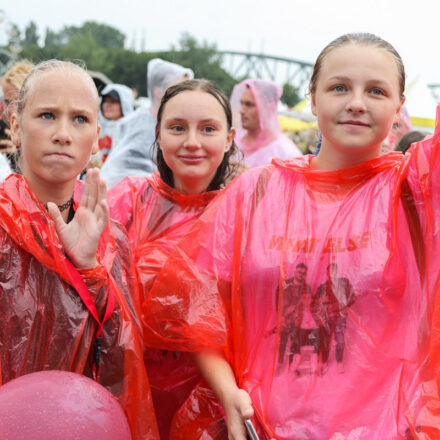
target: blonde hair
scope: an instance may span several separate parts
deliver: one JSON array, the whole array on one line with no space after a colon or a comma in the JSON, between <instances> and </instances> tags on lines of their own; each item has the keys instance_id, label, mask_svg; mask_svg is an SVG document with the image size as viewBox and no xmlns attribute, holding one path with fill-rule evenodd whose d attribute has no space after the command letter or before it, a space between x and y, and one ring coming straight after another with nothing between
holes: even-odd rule
<instances>
[{"instance_id":1,"label":"blonde hair","mask_svg":"<svg viewBox=\"0 0 440 440\"><path fill-rule=\"evenodd\" d=\"M18 117L21 117L28 97L32 90L38 77L46 73L54 71L66 71L66 73L75 73L85 78L92 92L96 98L97 112L99 105L99 97L98 92L92 78L86 71L84 66L68 61L62 61L53 59L36 64L26 77L20 89L17 104L17 113Z\"/></svg>"},{"instance_id":2,"label":"blonde hair","mask_svg":"<svg viewBox=\"0 0 440 440\"><path fill-rule=\"evenodd\" d=\"M349 44L354 44L377 47L386 51L392 58L395 62L397 67L401 99L404 99L405 81L405 71L402 59L394 47L389 43L376 35L368 33L353 33L343 35L329 43L320 53L315 63L311 79L310 78L309 89L310 93L314 93L316 90L318 78L324 62L329 53L334 49Z\"/></svg>"},{"instance_id":3,"label":"blonde hair","mask_svg":"<svg viewBox=\"0 0 440 440\"><path fill-rule=\"evenodd\" d=\"M26 60L21 61L16 63L7 71L3 77L2 81L3 85L5 83L11 85L19 90L21 87L26 77L34 66L32 63Z\"/></svg>"}]
</instances>

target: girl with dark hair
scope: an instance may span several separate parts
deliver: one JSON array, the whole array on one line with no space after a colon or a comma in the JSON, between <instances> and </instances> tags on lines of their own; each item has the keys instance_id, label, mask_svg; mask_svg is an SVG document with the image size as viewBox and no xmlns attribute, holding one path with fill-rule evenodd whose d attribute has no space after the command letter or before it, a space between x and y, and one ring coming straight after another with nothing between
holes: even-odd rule
<instances>
[{"instance_id":1,"label":"girl with dark hair","mask_svg":"<svg viewBox=\"0 0 440 440\"><path fill-rule=\"evenodd\" d=\"M230 440L246 440L245 419L252 416L262 439L363 440L439 439L440 295L439 268L440 246L440 121L432 138L414 144L404 157L399 151L381 155L381 146L393 123L397 124L404 99L405 74L401 57L389 43L371 34L349 34L336 39L322 51L316 62L310 85L312 108L323 136L320 153L286 161L274 160L271 166L249 170L234 181L210 206L173 252L155 282L147 303L149 320L143 323L156 338L155 345L167 344L170 349L194 351L203 374L224 407ZM187 419L199 439L216 438L215 429L198 430L213 415L208 405L200 404ZM300 307L291 282L299 263L308 266L303 281L309 287L307 307ZM304 330L290 333L290 343L283 347L286 327ZM326 338L325 354L316 349L318 338ZM327 267L339 269L329 277Z\"/></svg>"},{"instance_id":2,"label":"girl with dark hair","mask_svg":"<svg viewBox=\"0 0 440 440\"><path fill-rule=\"evenodd\" d=\"M112 218L119 220L126 226L134 254L141 290L141 301L146 299L157 275L171 252L235 172L235 168L230 159L236 152L231 110L225 93L213 83L206 80L187 80L169 88L163 97L157 114L156 137L154 145L158 170L150 177L127 177L109 191L108 199ZM182 402L200 379L198 370L189 355L150 349L145 355L159 426L162 438L168 438L171 426L171 420ZM149 309L142 307L143 315L149 314ZM145 340L147 347L149 338L145 334ZM167 349L165 344L161 349Z\"/></svg>"}]
</instances>

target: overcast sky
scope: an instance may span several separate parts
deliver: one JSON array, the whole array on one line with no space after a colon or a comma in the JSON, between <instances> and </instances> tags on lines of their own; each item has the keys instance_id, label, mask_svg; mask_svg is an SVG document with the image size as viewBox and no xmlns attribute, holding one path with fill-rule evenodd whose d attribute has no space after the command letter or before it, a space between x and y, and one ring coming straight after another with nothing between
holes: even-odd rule
<instances>
[{"instance_id":1,"label":"overcast sky","mask_svg":"<svg viewBox=\"0 0 440 440\"><path fill-rule=\"evenodd\" d=\"M422 83L440 83L440 0L336 0L223 0L219 1L203 0L109 0L105 1L85 0L64 1L54 0L10 0L0 6L8 19L23 29L30 20L35 20L42 35L47 26L56 31L67 25L79 25L88 19L115 26L127 36L127 47L131 46L134 39L137 49L141 46L144 34L144 50L163 50L176 43L183 32L187 31L198 39L217 44L219 49L259 52L313 62L322 48L334 38L344 33L356 31L372 32L384 38L394 45L401 55L406 66L408 83L419 77Z\"/></svg>"}]
</instances>

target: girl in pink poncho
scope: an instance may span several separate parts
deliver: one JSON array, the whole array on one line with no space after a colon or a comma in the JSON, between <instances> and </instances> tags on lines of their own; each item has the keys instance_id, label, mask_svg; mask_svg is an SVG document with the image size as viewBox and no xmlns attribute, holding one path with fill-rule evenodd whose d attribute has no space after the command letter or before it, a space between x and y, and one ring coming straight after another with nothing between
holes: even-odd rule
<instances>
[{"instance_id":1,"label":"girl in pink poncho","mask_svg":"<svg viewBox=\"0 0 440 440\"><path fill-rule=\"evenodd\" d=\"M157 275L165 263L169 255L225 184L226 179L235 173L235 167L230 165L230 156L237 152L233 140L232 115L226 95L214 84L205 80L188 80L171 87L166 91L158 111L155 147L158 171L148 178L127 177L111 189L108 197L112 218L119 220L127 227L134 255L143 300L147 297ZM170 434L173 416L194 387L201 380L200 373L189 354L165 351L169 347L165 344L158 350L147 350L145 360L151 383L154 403L162 438L175 438ZM149 346L149 339L146 333L145 342ZM142 314L150 312L142 307Z\"/></svg>"},{"instance_id":2,"label":"girl in pink poncho","mask_svg":"<svg viewBox=\"0 0 440 440\"><path fill-rule=\"evenodd\" d=\"M234 125L237 129L237 144L244 155L244 164L249 167L269 165L274 158L289 159L303 155L297 146L281 132L279 123L277 106L282 93L282 88L274 82L260 79L248 79L236 85L233 90L231 98L231 105L234 116Z\"/></svg>"},{"instance_id":3,"label":"girl in pink poncho","mask_svg":"<svg viewBox=\"0 0 440 440\"><path fill-rule=\"evenodd\" d=\"M150 292L149 325L157 344L167 342L171 348L197 352L198 364L225 409L229 439L245 440L244 419L252 416L262 438L322 440L357 440L440 439L438 375L439 355L439 291L440 199L440 124L432 138L414 145L406 157L396 152L378 155L392 124L398 121L403 98L405 72L400 56L390 44L371 34L344 35L328 45L319 55L310 84L312 107L323 136L320 154L287 161L275 160L271 166L249 171L234 181L211 205L169 259ZM199 438L218 438L208 426ZM198 418L206 425L209 407Z\"/></svg>"}]
</instances>

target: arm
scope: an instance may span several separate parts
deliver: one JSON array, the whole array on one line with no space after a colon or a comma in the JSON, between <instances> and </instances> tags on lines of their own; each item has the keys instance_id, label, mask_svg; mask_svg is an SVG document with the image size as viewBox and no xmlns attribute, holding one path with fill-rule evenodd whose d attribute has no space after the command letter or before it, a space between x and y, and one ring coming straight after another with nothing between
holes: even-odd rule
<instances>
[{"instance_id":1,"label":"arm","mask_svg":"<svg viewBox=\"0 0 440 440\"><path fill-rule=\"evenodd\" d=\"M217 396L225 412L228 431L228 436L229 440L245 440L247 439L244 423L244 419L252 417L254 413L252 406L251 400L247 392L242 389L238 388L233 372L231 367L220 350L204 350L194 354L194 358L203 376Z\"/></svg>"}]
</instances>

